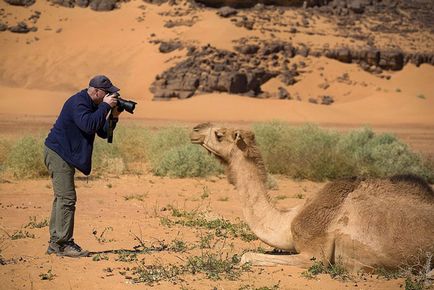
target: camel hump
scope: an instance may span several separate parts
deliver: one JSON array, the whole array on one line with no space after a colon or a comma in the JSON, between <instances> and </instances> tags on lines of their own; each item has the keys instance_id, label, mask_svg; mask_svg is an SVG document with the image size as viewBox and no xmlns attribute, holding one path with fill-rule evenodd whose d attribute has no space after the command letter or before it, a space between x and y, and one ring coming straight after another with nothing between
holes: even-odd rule
<instances>
[{"instance_id":1,"label":"camel hump","mask_svg":"<svg viewBox=\"0 0 434 290\"><path fill-rule=\"evenodd\" d=\"M335 180L325 185L323 189L309 202L305 206L293 221L292 226L292 230L294 235L297 239L307 241L316 237L322 236L327 231L329 226L334 219L348 195L355 190L363 179L354 177Z\"/></svg>"},{"instance_id":2,"label":"camel hump","mask_svg":"<svg viewBox=\"0 0 434 290\"><path fill-rule=\"evenodd\" d=\"M402 187L403 190L400 192L404 192L408 195L414 195L419 197L426 201L434 202L434 191L428 183L424 179L419 176L412 174L403 174L401 175L396 175L389 178L391 183L398 187Z\"/></svg>"}]
</instances>

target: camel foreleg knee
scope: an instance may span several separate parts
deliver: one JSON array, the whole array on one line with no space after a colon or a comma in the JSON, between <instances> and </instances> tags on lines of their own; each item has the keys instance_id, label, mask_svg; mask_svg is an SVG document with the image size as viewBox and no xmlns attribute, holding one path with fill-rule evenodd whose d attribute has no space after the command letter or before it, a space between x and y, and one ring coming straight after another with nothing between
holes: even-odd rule
<instances>
[{"instance_id":1,"label":"camel foreleg knee","mask_svg":"<svg viewBox=\"0 0 434 290\"><path fill-rule=\"evenodd\" d=\"M300 254L292 255L280 255L264 254L248 252L243 255L241 259L242 264L250 263L256 266L266 266L287 265L303 267L307 267L311 266L312 262L309 257Z\"/></svg>"}]
</instances>

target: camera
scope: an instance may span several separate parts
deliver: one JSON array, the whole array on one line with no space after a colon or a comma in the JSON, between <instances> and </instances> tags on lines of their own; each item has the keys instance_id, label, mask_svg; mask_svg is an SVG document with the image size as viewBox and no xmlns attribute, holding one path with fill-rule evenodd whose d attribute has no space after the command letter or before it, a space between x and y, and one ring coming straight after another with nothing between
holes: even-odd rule
<instances>
[{"instance_id":1,"label":"camera","mask_svg":"<svg viewBox=\"0 0 434 290\"><path fill-rule=\"evenodd\" d=\"M113 93L113 95L117 100L117 109L120 113L121 112L124 110L132 114L135 108L135 106L137 103L133 101L127 100L121 98L119 93L115 92L117 93Z\"/></svg>"},{"instance_id":2,"label":"camera","mask_svg":"<svg viewBox=\"0 0 434 290\"><path fill-rule=\"evenodd\" d=\"M117 104L115 108L113 108L108 118L108 120L107 139L108 143L112 143L113 139L113 130L117 122L117 118L113 117L113 110L117 110L119 112L126 111L132 114L135 108L136 102L128 100L125 100L121 98L119 93L117 93L117 92L112 94L114 98L118 99L117 100Z\"/></svg>"}]
</instances>

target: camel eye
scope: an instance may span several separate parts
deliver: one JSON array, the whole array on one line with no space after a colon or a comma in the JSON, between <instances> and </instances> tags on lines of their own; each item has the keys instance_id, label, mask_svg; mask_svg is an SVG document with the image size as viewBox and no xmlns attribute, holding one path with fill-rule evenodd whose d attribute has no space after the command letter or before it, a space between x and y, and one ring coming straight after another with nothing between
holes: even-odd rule
<instances>
[{"instance_id":1,"label":"camel eye","mask_svg":"<svg viewBox=\"0 0 434 290\"><path fill-rule=\"evenodd\" d=\"M221 141L224 135L222 132L218 131L216 131L215 134L217 140L220 141Z\"/></svg>"}]
</instances>

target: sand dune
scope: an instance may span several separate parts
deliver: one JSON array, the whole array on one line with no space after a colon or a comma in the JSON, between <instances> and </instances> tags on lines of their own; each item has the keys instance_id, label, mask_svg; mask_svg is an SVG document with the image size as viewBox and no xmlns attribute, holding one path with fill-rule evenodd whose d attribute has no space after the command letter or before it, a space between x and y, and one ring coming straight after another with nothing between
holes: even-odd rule
<instances>
[{"instance_id":1,"label":"sand dune","mask_svg":"<svg viewBox=\"0 0 434 290\"><path fill-rule=\"evenodd\" d=\"M157 6L143 4L140 0L121 4L123 8L110 12L97 12L81 8L69 9L49 5L45 2L39 2L28 8L0 5L14 16L6 19L11 23L27 18L35 10L41 11L41 18L37 23L38 31L26 34L1 33L0 80L2 113L56 116L64 100L76 91L87 86L88 79L94 74L101 73L108 75L121 89L122 96L139 102L135 115L126 117L153 118L173 120L203 120L252 121L272 119L280 119L295 122L370 124L383 123L434 124L434 67L425 64L419 67L409 64L402 71L386 73L392 77L389 81L363 71L356 64L345 64L325 58L295 58L292 62L303 61L307 64L298 83L285 88L293 95L300 95L301 101L290 100L256 99L217 93L195 96L185 101L153 102L149 87L156 75L183 59L186 53L185 49L167 54L159 54L157 45L148 42L152 39L168 40L176 38L195 45L210 44L222 49L231 49L233 40L248 36L261 36L260 32L243 29L235 26L228 20L217 16L214 11L196 12L190 17L197 22L192 26L179 26L169 29L162 25L172 17L163 17L158 13L171 11L172 7L165 5ZM315 105L308 102L310 96L331 95L336 102L330 106ZM273 79L263 86L264 91L274 93L281 84L279 80ZM337 79L346 73L350 82L342 82ZM326 90L317 86L327 81L330 85ZM333 38L329 39L323 37L322 41L333 42ZM301 32L299 38L310 36ZM322 30L333 26L324 24ZM144 17L142 22L137 21L137 17Z\"/></svg>"}]
</instances>

